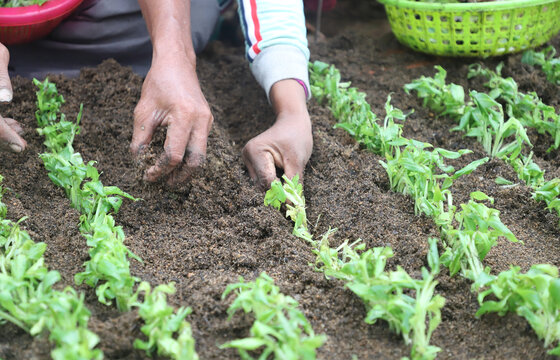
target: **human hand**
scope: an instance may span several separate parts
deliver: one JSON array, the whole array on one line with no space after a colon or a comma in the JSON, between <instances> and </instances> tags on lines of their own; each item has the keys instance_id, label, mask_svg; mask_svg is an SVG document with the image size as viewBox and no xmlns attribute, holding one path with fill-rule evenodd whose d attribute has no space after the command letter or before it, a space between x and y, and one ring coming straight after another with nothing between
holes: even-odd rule
<instances>
[{"instance_id":1,"label":"human hand","mask_svg":"<svg viewBox=\"0 0 560 360\"><path fill-rule=\"evenodd\" d=\"M172 185L177 185L189 178L197 168L201 166L205 160L208 135L213 121L213 117L208 104L200 89L194 65L180 57L171 57L164 60L154 61L143 84L140 100L134 112L134 127L132 141L130 147L133 154L138 154L150 143L155 130L160 126L167 126L167 134L164 146L164 152L158 159L155 164L144 173L144 180L154 182L167 176L167 184Z\"/></svg>"},{"instance_id":2,"label":"human hand","mask_svg":"<svg viewBox=\"0 0 560 360\"><path fill-rule=\"evenodd\" d=\"M280 114L277 118L276 122L272 127L249 141L243 149L243 159L248 169L250 177L255 181L258 187L264 190L268 189L270 185L276 178L276 167L284 169L284 172L287 177L291 178L297 174L303 179L304 169L311 155L313 143L311 127L311 123L308 115L298 116Z\"/></svg>"},{"instance_id":3,"label":"human hand","mask_svg":"<svg viewBox=\"0 0 560 360\"><path fill-rule=\"evenodd\" d=\"M273 85L270 95L274 107L277 113L277 118L275 124L267 130L249 141L243 149L242 155L250 176L262 190L266 190L276 178L276 167L283 169L286 176L291 178L297 174L303 179L304 169L311 155L313 145L311 121L306 107L304 90L301 85L293 80L283 80Z\"/></svg>"},{"instance_id":4,"label":"human hand","mask_svg":"<svg viewBox=\"0 0 560 360\"><path fill-rule=\"evenodd\" d=\"M4 149L8 149L14 152L20 152L24 150L27 144L25 140L20 135L24 132L21 126L15 119L0 117L0 148ZM13 94L10 80L8 72L9 55L9 51L4 45L0 44L0 103L7 103L11 102Z\"/></svg>"}]
</instances>

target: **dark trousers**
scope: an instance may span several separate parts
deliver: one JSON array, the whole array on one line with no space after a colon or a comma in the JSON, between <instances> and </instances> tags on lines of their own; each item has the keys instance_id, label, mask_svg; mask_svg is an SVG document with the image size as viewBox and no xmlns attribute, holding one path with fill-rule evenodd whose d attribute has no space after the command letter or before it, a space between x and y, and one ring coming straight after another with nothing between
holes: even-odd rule
<instances>
[{"instance_id":1,"label":"dark trousers","mask_svg":"<svg viewBox=\"0 0 560 360\"><path fill-rule=\"evenodd\" d=\"M28 44L9 46L10 54L10 75L42 78L48 73L77 76L82 67L95 66L106 59L113 58L123 65L129 66L141 76L145 76L151 64L152 48L149 35L143 18L137 0L85 0L78 9L46 38ZM217 0L191 0L191 32L194 48L197 53L203 50L213 33L220 15L220 6ZM164 7L165 1L160 1Z\"/></svg>"}]
</instances>

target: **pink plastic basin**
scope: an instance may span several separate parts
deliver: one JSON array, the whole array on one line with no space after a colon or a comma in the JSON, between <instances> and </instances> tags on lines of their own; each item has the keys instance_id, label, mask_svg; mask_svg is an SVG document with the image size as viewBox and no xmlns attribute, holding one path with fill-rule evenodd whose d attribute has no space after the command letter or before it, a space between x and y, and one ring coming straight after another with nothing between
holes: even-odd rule
<instances>
[{"instance_id":1,"label":"pink plastic basin","mask_svg":"<svg viewBox=\"0 0 560 360\"><path fill-rule=\"evenodd\" d=\"M32 41L48 35L57 25L81 4L83 0L50 0L41 6L35 5L23 7L7 8L0 8L0 43L7 45L18 44Z\"/></svg>"}]
</instances>

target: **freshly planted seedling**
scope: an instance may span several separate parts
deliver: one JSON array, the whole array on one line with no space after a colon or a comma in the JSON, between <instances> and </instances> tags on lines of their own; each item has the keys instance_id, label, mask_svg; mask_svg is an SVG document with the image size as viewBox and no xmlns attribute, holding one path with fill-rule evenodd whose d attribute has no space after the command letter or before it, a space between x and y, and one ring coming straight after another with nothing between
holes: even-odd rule
<instances>
[{"instance_id":1,"label":"freshly planted seedling","mask_svg":"<svg viewBox=\"0 0 560 360\"><path fill-rule=\"evenodd\" d=\"M181 308L176 311L172 307L167 304L167 294L175 294L175 288L173 283L158 286L152 290L150 284L146 282L142 282L138 287L138 290L131 300L131 306L138 308L138 313L145 323L141 329L142 333L148 338L148 342L136 339L134 343L135 348L144 350L150 355L156 352L158 355L177 360L198 360L199 358L195 350L195 345L190 324L184 319L192 312L191 308ZM143 301L137 301L138 293L143 293Z\"/></svg>"},{"instance_id":2,"label":"freshly planted seedling","mask_svg":"<svg viewBox=\"0 0 560 360\"><path fill-rule=\"evenodd\" d=\"M275 359L298 360L316 360L316 349L322 346L326 340L326 335L315 335L310 323L299 309L297 301L291 297L283 294L266 273L262 273L254 282L246 282L241 276L238 283L228 285L222 296L223 300L230 294L235 294L235 298L228 310L229 319L240 310L254 315L255 320L250 330L250 337L234 340L221 345L221 348L237 348L242 359L254 359L248 351L261 351L258 359L264 360L273 355Z\"/></svg>"},{"instance_id":3,"label":"freshly planted seedling","mask_svg":"<svg viewBox=\"0 0 560 360\"><path fill-rule=\"evenodd\" d=\"M548 81L556 85L560 85L560 58L555 57L556 55L556 49L552 46L550 46L539 52L536 52L532 50L525 52L522 58L522 62L531 65L537 65L541 66L543 71L546 75Z\"/></svg>"},{"instance_id":4,"label":"freshly planted seedling","mask_svg":"<svg viewBox=\"0 0 560 360\"><path fill-rule=\"evenodd\" d=\"M524 143L532 146L529 140L524 127L519 120L515 118L510 113L507 121L504 120L504 114L501 105L494 100L487 94L471 91L470 96L475 106L468 106L464 109L464 113L460 120L459 125L451 130L466 132L466 136L472 137L476 137L490 156L502 159L516 158L522 152ZM513 138L512 141L506 144L504 143L507 138Z\"/></svg>"},{"instance_id":5,"label":"freshly planted seedling","mask_svg":"<svg viewBox=\"0 0 560 360\"><path fill-rule=\"evenodd\" d=\"M552 355L560 355L560 280L558 276L558 267L546 264L532 266L526 274L520 273L520 268L516 266L507 271L502 272L498 276L488 280L486 284L487 289L478 295L478 300L481 305L478 311L477 316L492 312L503 315L509 312L514 312L526 319L540 339L544 339L544 346L548 347L554 344L558 346L548 352ZM487 299L491 295L495 296L496 300Z\"/></svg>"},{"instance_id":6,"label":"freshly planted seedling","mask_svg":"<svg viewBox=\"0 0 560 360\"><path fill-rule=\"evenodd\" d=\"M461 204L461 210L455 216L458 226L447 231L445 241L448 246L441 260L449 269L452 276L461 270L463 276L473 281L477 281L481 275L485 272L482 262L490 250L496 243L499 237L504 237L513 243L518 241L514 234L501 222L499 215L499 211L488 207L479 201L488 201L492 204L494 199L481 192L472 192L471 199L467 204Z\"/></svg>"},{"instance_id":7,"label":"freshly planted seedling","mask_svg":"<svg viewBox=\"0 0 560 360\"><path fill-rule=\"evenodd\" d=\"M554 107L544 104L535 92L531 92L526 94L519 92L517 83L512 77L504 78L500 75L504 63L500 63L495 72L489 69L484 68L478 64L472 64L469 68L468 78L482 76L488 79L488 82L484 84L490 89L489 96L498 101L505 103L507 111L511 112L511 117L519 120L523 126L530 128L534 128L541 134L548 134L554 141L549 150L557 149L560 145L560 115L556 114Z\"/></svg>"},{"instance_id":8,"label":"freshly planted seedling","mask_svg":"<svg viewBox=\"0 0 560 360\"><path fill-rule=\"evenodd\" d=\"M433 78L424 76L404 86L404 90L408 94L413 90L417 92L417 96L423 101L423 106L431 109L442 116L450 115L454 117L462 114L465 106L465 93L463 87L452 83L448 84L445 81L447 73L441 66L434 66L437 71Z\"/></svg>"}]
</instances>

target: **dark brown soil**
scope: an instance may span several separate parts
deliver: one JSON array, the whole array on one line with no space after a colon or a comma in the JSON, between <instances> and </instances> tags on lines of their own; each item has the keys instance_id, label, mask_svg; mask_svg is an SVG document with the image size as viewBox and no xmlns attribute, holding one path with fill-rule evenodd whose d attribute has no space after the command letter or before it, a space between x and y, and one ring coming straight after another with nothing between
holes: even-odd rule
<instances>
[{"instance_id":1,"label":"dark brown soil","mask_svg":"<svg viewBox=\"0 0 560 360\"><path fill-rule=\"evenodd\" d=\"M105 184L115 185L143 200L136 202L126 201L116 219L124 228L129 248L143 259L144 263L132 262L132 274L155 284L175 281L178 293L170 298L175 306L188 305L194 309L190 318L200 359L237 359L235 351L218 349L219 344L248 334L252 318L240 315L227 322L226 310L229 302L220 300L224 288L241 276L252 279L265 270L283 291L297 299L316 332L328 334L328 341L319 351L320 359L398 359L410 352L399 337L391 333L384 322L369 326L362 321L366 313L361 302L338 281L328 281L307 264L314 260L307 245L291 235L291 223L279 212L263 206L263 195L251 184L240 156L241 146L275 121L264 94L253 79L243 56L243 48L216 42L199 61L199 72L204 92L213 107L215 123L209 139L207 163L199 174L181 191L142 183L140 171L128 152L134 109L140 95L142 79L110 60L94 69L84 69L78 79L53 78L67 101L64 109L69 117L74 117L81 102L84 106L83 128L74 145L86 160L97 160ZM395 254L389 266L400 265L415 276L426 262L427 238L438 234L431 219L415 216L411 199L391 191L379 157L362 150L341 130L333 130L334 120L326 109L312 100L309 105L314 128L314 151L305 173L305 192L310 220L316 234L337 226L334 242L361 238L370 246L392 246ZM459 166L486 155L475 141L450 132L452 121L434 118L414 97L405 95L401 86L422 75L433 75L433 65L440 64L449 70L449 80L482 91L482 82L465 80L469 60L436 58L411 52L397 43L384 20L382 10L372 2L346 1L324 20L327 42L311 45L312 58L335 64L352 84L366 92L375 112L382 116L385 99L392 91L395 106L416 110L405 122L405 135L448 149L470 148L474 153L452 164ZM36 240L48 243L46 258L49 268L62 272L61 287L73 284L73 278L88 257L86 243L77 230L78 213L70 208L63 192L51 183L37 155L43 151L42 140L34 130L35 91L30 81L16 77L14 102L1 108L2 114L22 121L30 148L22 154L1 153L0 171L9 190L4 199L12 219L29 216L23 225ZM442 348L439 359L547 359L545 348L524 320L514 315L474 317L478 305L468 282L458 277L451 278L443 271L437 291L447 299L442 323L433 336L433 343ZM484 261L496 271L506 270L511 263L525 269L536 263L560 264L558 218L532 199L530 190L522 185L504 190L493 182L497 175L516 181L516 175L503 163L495 159L453 185L455 203L467 202L470 191L480 190L495 198L495 207L501 211L502 221L524 242L513 244L501 240ZM91 329L98 333L107 359L143 359L147 356L131 347L141 325L135 313L121 314L114 308L98 304L93 290L82 285L92 317ZM33 338L10 324L0 327L0 357L7 359L48 359L49 345L45 338ZM500 60L506 61L505 73L517 79L524 91L534 90L559 109L558 87L548 84L542 74L521 64L519 55L485 62L493 67ZM546 154L551 139L532 133L537 161L547 172L547 177L560 176L558 151ZM161 149L163 132L157 135L153 148ZM560 45L558 36L553 44Z\"/></svg>"}]
</instances>

